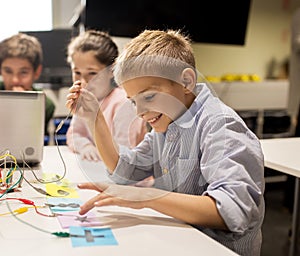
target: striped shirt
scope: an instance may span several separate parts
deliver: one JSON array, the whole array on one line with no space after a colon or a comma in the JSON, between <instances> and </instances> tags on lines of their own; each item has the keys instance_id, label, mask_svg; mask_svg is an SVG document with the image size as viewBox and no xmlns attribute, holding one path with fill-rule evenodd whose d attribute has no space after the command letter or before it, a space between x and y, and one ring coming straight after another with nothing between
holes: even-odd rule
<instances>
[{"instance_id":1,"label":"striped shirt","mask_svg":"<svg viewBox=\"0 0 300 256\"><path fill-rule=\"evenodd\" d=\"M133 151L125 147L120 147L120 158L117 166L113 174L108 176L118 184L129 184L153 175L155 179L155 187L165 190L194 195L208 195L215 199L218 210L230 231L226 231L201 227L195 227L241 255L259 256L262 242L261 227L264 216L264 160L259 140L255 135L245 124L238 114L219 100L205 84L198 84L196 92L197 96L190 108L181 116L170 125L165 133L157 133L153 131L147 134L142 142Z\"/></svg>"}]
</instances>

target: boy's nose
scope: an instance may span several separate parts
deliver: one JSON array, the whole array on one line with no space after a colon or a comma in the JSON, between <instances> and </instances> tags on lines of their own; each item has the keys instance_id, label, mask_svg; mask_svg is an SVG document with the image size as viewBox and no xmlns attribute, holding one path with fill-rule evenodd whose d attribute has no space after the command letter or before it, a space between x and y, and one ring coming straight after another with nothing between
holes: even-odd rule
<instances>
[{"instance_id":1,"label":"boy's nose","mask_svg":"<svg viewBox=\"0 0 300 256\"><path fill-rule=\"evenodd\" d=\"M148 110L146 104L144 104L136 103L136 114L140 117L142 117Z\"/></svg>"},{"instance_id":2,"label":"boy's nose","mask_svg":"<svg viewBox=\"0 0 300 256\"><path fill-rule=\"evenodd\" d=\"M20 80L18 75L13 75L12 78L12 80L11 80L14 85L15 85L19 84Z\"/></svg>"}]
</instances>

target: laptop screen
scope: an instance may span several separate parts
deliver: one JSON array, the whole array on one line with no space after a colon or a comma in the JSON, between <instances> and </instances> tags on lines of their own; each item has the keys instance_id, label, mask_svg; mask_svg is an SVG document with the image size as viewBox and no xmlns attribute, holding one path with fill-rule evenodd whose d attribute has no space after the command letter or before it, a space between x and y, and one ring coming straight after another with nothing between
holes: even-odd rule
<instances>
[{"instance_id":1,"label":"laptop screen","mask_svg":"<svg viewBox=\"0 0 300 256\"><path fill-rule=\"evenodd\" d=\"M7 151L16 158L19 164L25 161L29 164L36 164L42 161L43 156L45 116L45 94L41 91L26 91L22 92L8 91L0 91L0 116L1 120L0 127L0 150L2 155L6 151Z\"/></svg>"}]
</instances>

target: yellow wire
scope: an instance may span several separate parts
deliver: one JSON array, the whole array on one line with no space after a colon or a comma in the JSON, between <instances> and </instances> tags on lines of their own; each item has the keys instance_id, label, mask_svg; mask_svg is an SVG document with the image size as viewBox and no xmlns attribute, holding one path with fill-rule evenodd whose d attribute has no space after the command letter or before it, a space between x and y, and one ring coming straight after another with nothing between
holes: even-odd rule
<instances>
[{"instance_id":1,"label":"yellow wire","mask_svg":"<svg viewBox=\"0 0 300 256\"><path fill-rule=\"evenodd\" d=\"M17 209L12 211L13 212L9 212L1 213L0 216L3 216L8 215L13 213L16 214L21 214L27 212L29 208L43 208L46 206L24 206L26 207L21 207Z\"/></svg>"},{"instance_id":2,"label":"yellow wire","mask_svg":"<svg viewBox=\"0 0 300 256\"><path fill-rule=\"evenodd\" d=\"M31 207L23 207L19 208L15 210L13 210L13 213L16 214L20 214L24 213L28 211L28 208L33 208ZM11 212L8 212L0 214L0 216L3 216L11 214Z\"/></svg>"},{"instance_id":3,"label":"yellow wire","mask_svg":"<svg viewBox=\"0 0 300 256\"><path fill-rule=\"evenodd\" d=\"M0 160L5 159L8 157L11 157L9 158L13 159L14 164L14 168L13 169L9 174L9 175L5 177L5 179L10 178L13 174L15 171L17 167L17 162L16 157L8 153L1 155L0 156ZM1 177L0 182L3 182L3 180Z\"/></svg>"}]
</instances>

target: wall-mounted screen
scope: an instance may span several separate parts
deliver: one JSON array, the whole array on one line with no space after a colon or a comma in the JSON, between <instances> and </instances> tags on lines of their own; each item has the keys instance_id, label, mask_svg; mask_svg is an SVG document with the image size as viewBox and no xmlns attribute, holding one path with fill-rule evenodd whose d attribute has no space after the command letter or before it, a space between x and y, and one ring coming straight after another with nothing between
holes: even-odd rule
<instances>
[{"instance_id":1,"label":"wall-mounted screen","mask_svg":"<svg viewBox=\"0 0 300 256\"><path fill-rule=\"evenodd\" d=\"M194 42L220 44L244 45L245 43L248 20L251 4L251 0L239 0L213 1L201 0L197 1L189 0L182 1L166 0L161 1L153 0L149 1L123 0L108 1L86 0L86 5L82 15L82 20L86 28L93 28L105 30L113 36L129 37L131 38L136 36L145 29L180 29L188 34Z\"/></svg>"}]
</instances>

